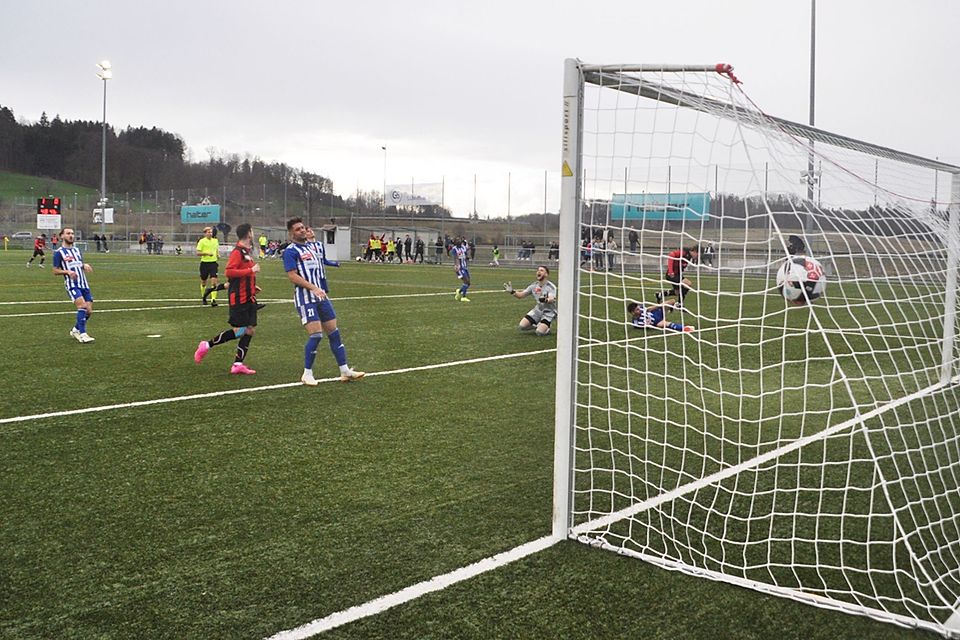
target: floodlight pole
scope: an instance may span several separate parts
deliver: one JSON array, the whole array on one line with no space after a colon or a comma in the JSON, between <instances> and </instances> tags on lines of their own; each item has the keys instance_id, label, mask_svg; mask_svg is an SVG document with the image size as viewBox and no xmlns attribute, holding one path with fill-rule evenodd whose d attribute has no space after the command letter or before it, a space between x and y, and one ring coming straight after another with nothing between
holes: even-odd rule
<instances>
[{"instance_id":1,"label":"floodlight pole","mask_svg":"<svg viewBox=\"0 0 960 640\"><path fill-rule=\"evenodd\" d=\"M105 236L105 223L107 199L106 184L106 113L107 81L112 78L112 66L109 61L105 60L97 64L98 70L97 75L103 82L103 105L102 128L102 145L100 202L101 214L101 236Z\"/></svg>"},{"instance_id":2,"label":"floodlight pole","mask_svg":"<svg viewBox=\"0 0 960 640\"><path fill-rule=\"evenodd\" d=\"M383 181L382 204L382 226L385 227L386 193L386 182L387 160L387 148L385 145L381 147L383 151Z\"/></svg>"}]
</instances>

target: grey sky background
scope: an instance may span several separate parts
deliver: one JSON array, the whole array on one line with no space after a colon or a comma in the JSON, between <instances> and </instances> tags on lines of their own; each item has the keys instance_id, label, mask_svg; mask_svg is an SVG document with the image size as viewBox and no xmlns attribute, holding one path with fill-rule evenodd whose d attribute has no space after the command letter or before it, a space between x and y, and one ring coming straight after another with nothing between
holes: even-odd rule
<instances>
[{"instance_id":1,"label":"grey sky background","mask_svg":"<svg viewBox=\"0 0 960 640\"><path fill-rule=\"evenodd\" d=\"M102 84L94 75L97 60L112 61L116 77L108 85L108 121L114 126L153 125L182 135L196 160L206 159L209 148L283 162L332 177L336 192L347 196L357 188L381 190L384 177L383 145L387 145L387 183L447 181L447 202L459 216L471 210L473 174L478 174L480 215L501 215L507 208L507 172L512 173L511 207L514 214L543 210L544 171L550 171L548 205L554 211L559 163L562 63L569 56L596 63L732 63L748 94L767 112L803 122L807 119L810 0L682 0L671 2L486 1L482 3L377 1L329 2L299 0L214 2L175 0L152 4L97 0L86 2L13 2L3 9L8 22L0 42L0 101L20 118L38 120L42 111L70 119L101 119ZM817 10L817 126L922 155L960 162L960 133L955 114L960 97L953 56L960 4L952 0L819 0Z\"/></svg>"}]
</instances>

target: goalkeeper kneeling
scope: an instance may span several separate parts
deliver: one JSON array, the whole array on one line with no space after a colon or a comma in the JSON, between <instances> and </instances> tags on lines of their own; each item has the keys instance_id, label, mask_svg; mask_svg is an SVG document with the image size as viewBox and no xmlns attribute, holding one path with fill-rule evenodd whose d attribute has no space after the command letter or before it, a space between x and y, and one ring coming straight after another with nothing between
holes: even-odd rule
<instances>
[{"instance_id":1,"label":"goalkeeper kneeling","mask_svg":"<svg viewBox=\"0 0 960 640\"><path fill-rule=\"evenodd\" d=\"M694 326L670 322L665 319L665 315L673 311L676 303L669 302L643 307L639 302L630 302L627 306L627 311L630 315L633 326L641 329L656 328L681 332L690 332L694 330Z\"/></svg>"},{"instance_id":2,"label":"goalkeeper kneeling","mask_svg":"<svg viewBox=\"0 0 960 640\"><path fill-rule=\"evenodd\" d=\"M537 336L545 336L549 334L551 326L557 315L557 286L547 279L550 272L549 268L541 265L537 268L535 281L523 290L515 290L510 282L504 283L504 290L511 295L519 299L532 295L537 301L537 305L520 320L518 327L521 331L528 331L535 327Z\"/></svg>"}]
</instances>

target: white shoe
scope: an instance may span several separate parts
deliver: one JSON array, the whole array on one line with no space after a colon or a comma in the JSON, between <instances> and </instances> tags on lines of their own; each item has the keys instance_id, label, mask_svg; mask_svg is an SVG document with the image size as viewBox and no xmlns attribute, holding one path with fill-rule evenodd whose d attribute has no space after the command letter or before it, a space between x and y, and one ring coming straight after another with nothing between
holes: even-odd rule
<instances>
[{"instance_id":1,"label":"white shoe","mask_svg":"<svg viewBox=\"0 0 960 640\"><path fill-rule=\"evenodd\" d=\"M73 328L72 328L69 335L79 341L81 341L80 336L81 334L79 330L75 327Z\"/></svg>"},{"instance_id":2,"label":"white shoe","mask_svg":"<svg viewBox=\"0 0 960 640\"><path fill-rule=\"evenodd\" d=\"M77 338L79 342L84 343L90 343L95 342L96 339L84 332L79 334Z\"/></svg>"},{"instance_id":3,"label":"white shoe","mask_svg":"<svg viewBox=\"0 0 960 640\"><path fill-rule=\"evenodd\" d=\"M359 380L365 376L365 372L348 369L347 372L341 374L340 379L343 382L347 382Z\"/></svg>"},{"instance_id":4,"label":"white shoe","mask_svg":"<svg viewBox=\"0 0 960 640\"><path fill-rule=\"evenodd\" d=\"M304 385L311 386L316 386L320 383L316 380L311 372L305 372L301 377L301 381Z\"/></svg>"}]
</instances>

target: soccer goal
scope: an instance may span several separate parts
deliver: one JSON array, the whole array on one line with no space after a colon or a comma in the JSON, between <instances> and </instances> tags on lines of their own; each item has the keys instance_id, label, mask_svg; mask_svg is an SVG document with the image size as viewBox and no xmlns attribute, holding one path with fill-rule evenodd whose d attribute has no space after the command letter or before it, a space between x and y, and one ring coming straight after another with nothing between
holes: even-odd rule
<instances>
[{"instance_id":1,"label":"soccer goal","mask_svg":"<svg viewBox=\"0 0 960 640\"><path fill-rule=\"evenodd\" d=\"M729 66L591 65L568 59L565 66L554 500L554 535L645 560L659 566L910 627L960 636L960 388L957 334L957 275L960 246L960 168L768 115L754 103ZM798 263L812 282L778 282ZM671 259L687 283L664 280Z\"/></svg>"}]
</instances>

